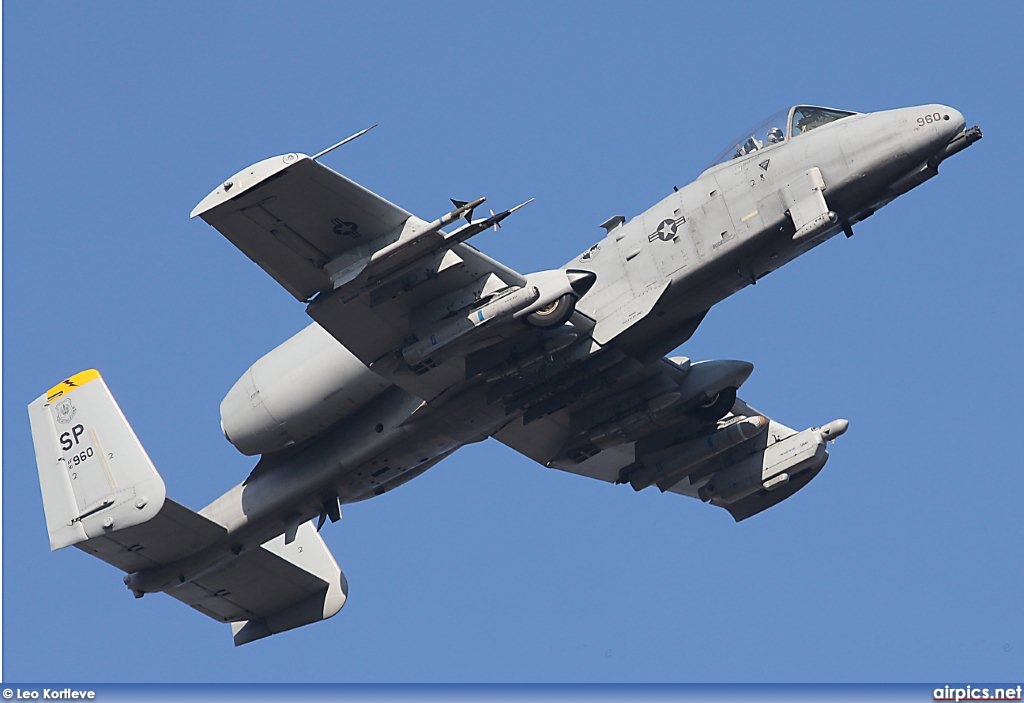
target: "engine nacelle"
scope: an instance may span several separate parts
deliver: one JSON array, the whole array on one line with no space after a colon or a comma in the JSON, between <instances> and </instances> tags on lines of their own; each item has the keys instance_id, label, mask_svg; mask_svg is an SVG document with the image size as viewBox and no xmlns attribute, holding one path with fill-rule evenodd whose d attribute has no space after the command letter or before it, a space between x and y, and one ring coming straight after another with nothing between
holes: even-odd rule
<instances>
[{"instance_id":1,"label":"engine nacelle","mask_svg":"<svg viewBox=\"0 0 1024 703\"><path fill-rule=\"evenodd\" d=\"M220 404L221 426L227 439L243 454L252 455L271 453L307 440L348 416L392 385L375 374L319 325L313 323L255 362L232 387Z\"/></svg>"},{"instance_id":2,"label":"engine nacelle","mask_svg":"<svg viewBox=\"0 0 1024 703\"><path fill-rule=\"evenodd\" d=\"M739 388L753 372L753 365L747 361L725 360L718 360L694 362L684 365L685 358L678 357L671 360L676 364L689 369L679 391L684 402L702 405L713 399L724 390Z\"/></svg>"}]
</instances>

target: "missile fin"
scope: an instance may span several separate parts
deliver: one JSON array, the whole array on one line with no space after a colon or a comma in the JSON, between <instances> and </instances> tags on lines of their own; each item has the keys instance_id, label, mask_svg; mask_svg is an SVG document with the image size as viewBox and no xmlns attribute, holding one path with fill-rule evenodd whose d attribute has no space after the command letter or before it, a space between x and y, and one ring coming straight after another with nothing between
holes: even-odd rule
<instances>
[{"instance_id":1,"label":"missile fin","mask_svg":"<svg viewBox=\"0 0 1024 703\"><path fill-rule=\"evenodd\" d=\"M460 200L452 198L450 200L457 210L469 204L469 201ZM467 222L472 222L472 218L475 207L469 209L464 213L464 217Z\"/></svg>"}]
</instances>

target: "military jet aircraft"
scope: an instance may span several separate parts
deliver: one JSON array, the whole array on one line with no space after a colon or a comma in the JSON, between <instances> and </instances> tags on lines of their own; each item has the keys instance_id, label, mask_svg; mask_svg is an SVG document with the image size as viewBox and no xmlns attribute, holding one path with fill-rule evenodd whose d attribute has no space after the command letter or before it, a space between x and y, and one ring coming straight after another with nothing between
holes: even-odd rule
<instances>
[{"instance_id":1,"label":"military jet aircraft","mask_svg":"<svg viewBox=\"0 0 1024 703\"><path fill-rule=\"evenodd\" d=\"M935 104L863 114L802 104L782 112L736 139L698 178L633 218L610 217L602 240L560 268L521 275L469 245L466 240L506 220L519 206L474 219L483 200L453 201L453 209L428 222L326 167L319 160L336 145L313 156L291 153L259 161L226 179L191 212L217 229L301 303L314 322L254 363L231 388L221 404L222 432L241 453L260 457L249 477L197 513L175 503L97 371L73 374L30 403L29 411L51 548L74 545L126 572L124 583L137 597L161 591L232 627L236 645L334 616L346 601L347 581L318 533L325 522L340 519L340 505L380 495L423 473L463 445L492 437L548 467L642 490L653 487L723 507L739 522L790 497L819 473L829 457L825 443L847 431L844 418L797 432L736 397L753 368L749 362L664 357L692 336L713 305L838 233L845 232L895 198L936 175L940 163L982 137L954 108Z\"/></svg>"}]
</instances>

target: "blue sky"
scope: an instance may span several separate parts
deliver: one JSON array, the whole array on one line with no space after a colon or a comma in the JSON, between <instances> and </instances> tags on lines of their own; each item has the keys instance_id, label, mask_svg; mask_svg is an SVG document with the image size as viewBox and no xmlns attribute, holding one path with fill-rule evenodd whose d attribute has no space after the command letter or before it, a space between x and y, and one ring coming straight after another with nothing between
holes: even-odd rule
<instances>
[{"instance_id":1,"label":"blue sky","mask_svg":"<svg viewBox=\"0 0 1024 703\"><path fill-rule=\"evenodd\" d=\"M6 2L3 7L3 675L7 681L643 682L1016 681L1024 670L1022 461L1015 401L1021 394L1020 197L1022 10L1013 3L887 3L775 5L724 3L136 3ZM693 358L746 358L756 365L742 396L798 429L846 416L852 423L822 475L793 499L737 526L725 512L674 496L617 487L542 468L493 441L466 448L400 490L348 508L323 534L350 582L350 601L332 620L234 650L228 629L163 596L133 600L114 569L73 549L49 554L25 405L57 380L83 368L99 368L178 501L197 510L244 477L253 463L225 442L218 428L219 399L251 362L307 323L303 308L211 228L187 214L219 181L260 158L292 151L312 153L373 122L381 128L326 158L328 165L429 220L447 209L448 198L487 196L495 207L537 197L535 204L474 244L522 272L555 267L594 244L610 214L635 215L695 176L735 133L777 109L801 101L863 111L934 102L950 103L985 130L985 140L943 165L941 175L857 227L716 307L682 352Z\"/></svg>"}]
</instances>

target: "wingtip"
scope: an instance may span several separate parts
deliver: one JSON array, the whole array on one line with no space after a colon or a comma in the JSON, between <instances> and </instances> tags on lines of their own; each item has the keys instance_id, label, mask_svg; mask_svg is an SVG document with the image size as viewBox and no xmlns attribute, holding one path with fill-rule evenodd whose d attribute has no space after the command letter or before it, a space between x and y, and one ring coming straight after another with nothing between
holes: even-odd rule
<instances>
[{"instance_id":1,"label":"wingtip","mask_svg":"<svg viewBox=\"0 0 1024 703\"><path fill-rule=\"evenodd\" d=\"M204 215L252 188L272 176L305 160L310 159L308 155L298 152L293 152L268 158L258 162L236 173L219 185L198 203L190 214L190 219Z\"/></svg>"}]
</instances>

